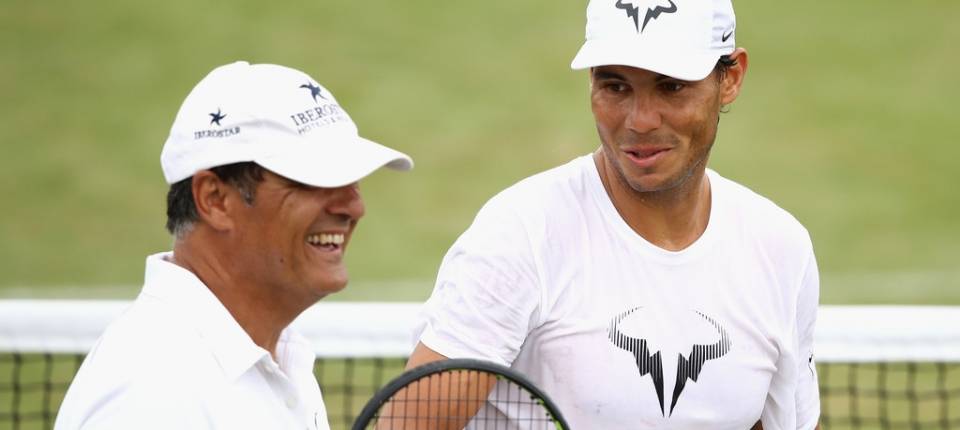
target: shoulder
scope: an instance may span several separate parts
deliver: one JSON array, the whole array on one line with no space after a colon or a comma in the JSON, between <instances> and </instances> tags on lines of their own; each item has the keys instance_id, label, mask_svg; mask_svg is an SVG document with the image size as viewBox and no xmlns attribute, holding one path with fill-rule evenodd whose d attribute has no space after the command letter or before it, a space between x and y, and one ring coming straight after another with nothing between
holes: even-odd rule
<instances>
[{"instance_id":1,"label":"shoulder","mask_svg":"<svg viewBox=\"0 0 960 430\"><path fill-rule=\"evenodd\" d=\"M143 360L139 366L145 367L160 362L182 359L186 357L194 358L202 349L202 341L198 334L176 310L158 299L141 295L119 318L110 324L88 357L92 361L101 361L114 365L118 362L136 359ZM150 373L157 372L153 368Z\"/></svg>"},{"instance_id":2,"label":"shoulder","mask_svg":"<svg viewBox=\"0 0 960 430\"><path fill-rule=\"evenodd\" d=\"M79 398L111 396L134 388L148 386L152 389L177 388L194 382L206 362L212 359L206 351L198 334L189 328L183 320L160 302L140 296L135 303L107 328L85 359L71 386L71 391Z\"/></svg>"},{"instance_id":3,"label":"shoulder","mask_svg":"<svg viewBox=\"0 0 960 430\"><path fill-rule=\"evenodd\" d=\"M808 231L797 218L771 200L759 194L747 187L724 177L713 171L709 171L711 184L717 194L725 200L721 203L733 216L733 222L738 225L741 232L749 238L769 246L782 246L794 248L798 251L804 251L812 249L812 245Z\"/></svg>"},{"instance_id":4,"label":"shoulder","mask_svg":"<svg viewBox=\"0 0 960 430\"><path fill-rule=\"evenodd\" d=\"M815 312L819 285L816 259L810 233L794 216L770 200L739 184L723 178L711 171L711 184L716 185L717 195L723 197L722 205L725 217L722 223L724 239L740 256L757 262L771 276L770 281L780 286L782 293L783 315L792 321L799 299Z\"/></svg>"},{"instance_id":5,"label":"shoulder","mask_svg":"<svg viewBox=\"0 0 960 430\"><path fill-rule=\"evenodd\" d=\"M592 161L587 157L581 157L566 164L528 177L498 193L483 205L471 224L449 249L441 263L433 293L421 312L421 318L415 332L420 342L447 357L479 357L506 365L516 359L530 331L543 323L542 317L548 310L543 308L544 298L549 296L549 282L545 282L552 266L544 263L546 251L552 246L548 239L561 240L566 236L553 233L576 218L576 206L581 203ZM464 309L480 309L484 312L463 312Z\"/></svg>"},{"instance_id":6,"label":"shoulder","mask_svg":"<svg viewBox=\"0 0 960 430\"><path fill-rule=\"evenodd\" d=\"M212 357L206 351L198 334L170 309L161 302L141 295L134 304L106 329L85 359L67 392L57 419L58 429L91 426L99 428L144 428L141 413L154 412L167 409L180 411L189 416L199 406L190 389L211 376Z\"/></svg>"}]
</instances>

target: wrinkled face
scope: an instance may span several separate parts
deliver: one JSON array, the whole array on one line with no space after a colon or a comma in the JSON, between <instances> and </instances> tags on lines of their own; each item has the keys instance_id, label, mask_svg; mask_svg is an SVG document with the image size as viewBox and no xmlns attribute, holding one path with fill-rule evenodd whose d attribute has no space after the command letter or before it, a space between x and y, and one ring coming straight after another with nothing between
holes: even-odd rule
<instances>
[{"instance_id":1,"label":"wrinkled face","mask_svg":"<svg viewBox=\"0 0 960 430\"><path fill-rule=\"evenodd\" d=\"M703 173L716 134L721 104L728 103L724 87L726 79L721 81L714 72L702 81L683 81L642 69L625 66L600 66L591 70L591 103L602 145L604 162L619 178L619 183L639 193L666 191L682 186L692 175Z\"/></svg>"},{"instance_id":2,"label":"wrinkled face","mask_svg":"<svg viewBox=\"0 0 960 430\"><path fill-rule=\"evenodd\" d=\"M264 286L271 295L279 300L311 304L328 294L344 289L348 279L344 258L344 253L357 222L363 216L365 209L356 183L340 188L317 188L298 183L266 171L262 182L258 184L253 204L241 209L237 220L239 235L237 246L241 267L237 269L259 285Z\"/></svg>"}]
</instances>

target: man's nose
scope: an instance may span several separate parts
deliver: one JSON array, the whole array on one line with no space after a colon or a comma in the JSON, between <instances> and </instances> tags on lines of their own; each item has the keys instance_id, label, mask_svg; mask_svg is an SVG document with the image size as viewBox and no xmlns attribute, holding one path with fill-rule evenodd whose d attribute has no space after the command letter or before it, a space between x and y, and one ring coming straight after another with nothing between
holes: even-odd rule
<instances>
[{"instance_id":1,"label":"man's nose","mask_svg":"<svg viewBox=\"0 0 960 430\"><path fill-rule=\"evenodd\" d=\"M630 107L630 111L626 118L626 127L638 133L646 133L658 129L662 124L662 116L656 101L649 97L641 95L637 95Z\"/></svg>"},{"instance_id":2,"label":"man's nose","mask_svg":"<svg viewBox=\"0 0 960 430\"><path fill-rule=\"evenodd\" d=\"M331 189L330 201L327 207L328 212L335 215L342 215L353 220L359 220L365 213L365 206L359 188L359 183L354 183L342 187Z\"/></svg>"}]
</instances>

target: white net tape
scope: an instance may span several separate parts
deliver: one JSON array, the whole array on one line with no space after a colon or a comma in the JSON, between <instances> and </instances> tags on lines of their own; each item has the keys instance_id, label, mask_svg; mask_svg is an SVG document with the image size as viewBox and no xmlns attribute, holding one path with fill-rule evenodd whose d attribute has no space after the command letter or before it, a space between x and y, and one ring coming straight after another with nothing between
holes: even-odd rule
<instances>
[{"instance_id":1,"label":"white net tape","mask_svg":"<svg viewBox=\"0 0 960 430\"><path fill-rule=\"evenodd\" d=\"M960 362L960 307L932 306L821 306L815 339L815 349L818 362ZM300 332L312 341L317 355L324 358L361 357L405 357L413 349L412 331L420 303L327 302L317 304L308 310L294 323ZM131 302L125 301L0 300L0 351L63 353L85 353L90 349L105 327L128 307Z\"/></svg>"}]
</instances>

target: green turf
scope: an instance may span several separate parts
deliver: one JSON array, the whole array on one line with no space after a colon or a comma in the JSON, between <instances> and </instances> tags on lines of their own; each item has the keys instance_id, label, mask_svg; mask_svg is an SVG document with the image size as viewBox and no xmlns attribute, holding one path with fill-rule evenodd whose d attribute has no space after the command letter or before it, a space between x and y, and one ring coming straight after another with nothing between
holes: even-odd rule
<instances>
[{"instance_id":1,"label":"green turf","mask_svg":"<svg viewBox=\"0 0 960 430\"><path fill-rule=\"evenodd\" d=\"M587 102L586 74L567 69L582 37L585 2L441 2L430 0L339 2L134 2L110 0L95 2L6 0L0 12L0 140L5 153L0 159L0 296L132 296L142 275L143 256L170 247L163 226L164 187L157 156L179 103L194 83L213 67L236 59L287 64L309 72L336 94L366 136L411 153L418 165L412 173L379 172L362 185L369 210L348 253L354 282L338 299L418 300L425 296L443 253L487 198L514 181L592 150L598 144ZM960 181L960 129L953 118L960 88L957 84L960 3L941 1L776 2L738 0L738 44L749 48L751 63L743 95L724 118L712 162L714 168L772 198L803 221L813 234L823 274L823 302L960 303L960 201L954 188Z\"/></svg>"}]
</instances>

